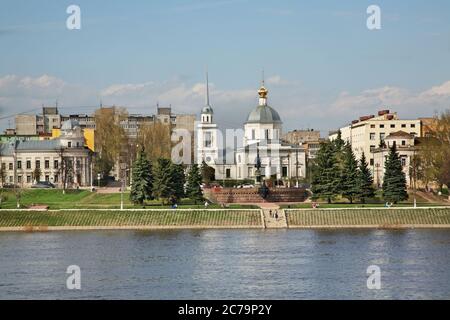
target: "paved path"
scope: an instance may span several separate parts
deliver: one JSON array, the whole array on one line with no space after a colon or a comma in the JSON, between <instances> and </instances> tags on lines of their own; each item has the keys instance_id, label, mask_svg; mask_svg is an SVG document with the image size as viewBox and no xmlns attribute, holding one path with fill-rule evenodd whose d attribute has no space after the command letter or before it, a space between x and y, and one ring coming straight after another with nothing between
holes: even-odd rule
<instances>
[{"instance_id":1,"label":"paved path","mask_svg":"<svg viewBox=\"0 0 450 320\"><path fill-rule=\"evenodd\" d=\"M263 211L265 227L269 229L276 228L287 228L286 216L285 215L284 210L281 210L279 206L277 204L273 203L260 203L262 204L258 204ZM275 218L275 211L278 215L278 218Z\"/></svg>"}]
</instances>

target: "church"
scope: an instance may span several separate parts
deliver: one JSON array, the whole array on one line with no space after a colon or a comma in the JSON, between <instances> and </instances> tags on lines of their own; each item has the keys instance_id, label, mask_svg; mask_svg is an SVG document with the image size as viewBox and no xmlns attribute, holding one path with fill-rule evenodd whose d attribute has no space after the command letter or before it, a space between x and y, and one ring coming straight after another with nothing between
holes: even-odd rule
<instances>
[{"instance_id":1,"label":"church","mask_svg":"<svg viewBox=\"0 0 450 320\"><path fill-rule=\"evenodd\" d=\"M306 149L301 146L289 144L280 140L282 133L282 119L276 110L268 105L268 92L263 79L260 89L258 90L259 102L257 106L251 109L242 129L231 129L234 134L230 137L230 133L223 134L215 121L213 108L210 104L208 74L206 80L206 104L201 111L200 120L197 124L196 140L197 146L196 163L200 164L204 161L215 170L215 180L255 180L257 173L256 163L260 165L259 174L262 179L277 185L290 186L298 185L299 180L305 178L306 170ZM241 140L242 144L229 146L223 137L233 141L237 139Z\"/></svg>"}]
</instances>

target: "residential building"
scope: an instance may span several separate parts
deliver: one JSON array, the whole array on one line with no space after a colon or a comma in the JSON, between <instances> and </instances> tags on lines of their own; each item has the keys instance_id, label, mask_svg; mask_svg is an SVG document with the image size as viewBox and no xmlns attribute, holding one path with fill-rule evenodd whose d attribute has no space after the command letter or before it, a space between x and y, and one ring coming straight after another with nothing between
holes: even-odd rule
<instances>
[{"instance_id":1,"label":"residential building","mask_svg":"<svg viewBox=\"0 0 450 320\"><path fill-rule=\"evenodd\" d=\"M88 187L92 185L92 152L86 147L82 131L79 125L76 121L71 120L64 123L61 128L61 133L60 137L49 140L16 140L0 144L0 163L5 179L2 183L7 183L25 188L30 187L37 181L34 178L34 173L38 168L41 173L40 181L50 181L61 188L65 179L67 187Z\"/></svg>"},{"instance_id":2,"label":"residential building","mask_svg":"<svg viewBox=\"0 0 450 320\"><path fill-rule=\"evenodd\" d=\"M360 159L363 152L368 160L369 158L372 165L373 163L373 151L378 147L382 146L387 136L394 132L403 131L415 137L422 137L421 121L420 119L412 120L403 120L398 117L397 113L392 113L388 110L383 110L378 112L377 116L373 115L360 117L358 120L354 120L350 125L340 128L341 136L343 140L350 143L357 159ZM329 134L329 139L333 140L337 138L337 131Z\"/></svg>"}]
</instances>

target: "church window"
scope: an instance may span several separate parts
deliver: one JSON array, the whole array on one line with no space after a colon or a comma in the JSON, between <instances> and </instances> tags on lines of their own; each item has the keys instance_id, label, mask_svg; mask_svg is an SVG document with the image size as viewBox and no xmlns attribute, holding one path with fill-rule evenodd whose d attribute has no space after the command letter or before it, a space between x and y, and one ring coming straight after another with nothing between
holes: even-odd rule
<instances>
[{"instance_id":1,"label":"church window","mask_svg":"<svg viewBox=\"0 0 450 320\"><path fill-rule=\"evenodd\" d=\"M265 139L268 140L269 140L269 129L266 129L265 132Z\"/></svg>"},{"instance_id":2,"label":"church window","mask_svg":"<svg viewBox=\"0 0 450 320\"><path fill-rule=\"evenodd\" d=\"M204 145L207 149L208 148L212 147L212 136L211 132L206 132L205 135Z\"/></svg>"},{"instance_id":3,"label":"church window","mask_svg":"<svg viewBox=\"0 0 450 320\"><path fill-rule=\"evenodd\" d=\"M288 174L286 173L288 173L287 168L288 167L282 167L282 175L283 177L287 177Z\"/></svg>"},{"instance_id":4,"label":"church window","mask_svg":"<svg viewBox=\"0 0 450 320\"><path fill-rule=\"evenodd\" d=\"M226 177L227 179L231 178L231 170L232 169L228 168L226 170Z\"/></svg>"},{"instance_id":5,"label":"church window","mask_svg":"<svg viewBox=\"0 0 450 320\"><path fill-rule=\"evenodd\" d=\"M251 134L251 139L254 140L256 139L255 135L256 133L255 129L252 129Z\"/></svg>"}]
</instances>

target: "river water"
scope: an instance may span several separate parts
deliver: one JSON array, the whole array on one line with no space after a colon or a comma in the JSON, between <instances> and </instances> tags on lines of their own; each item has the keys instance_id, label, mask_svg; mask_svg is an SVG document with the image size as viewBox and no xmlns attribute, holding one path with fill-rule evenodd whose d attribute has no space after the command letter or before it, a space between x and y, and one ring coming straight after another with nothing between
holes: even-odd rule
<instances>
[{"instance_id":1,"label":"river water","mask_svg":"<svg viewBox=\"0 0 450 320\"><path fill-rule=\"evenodd\" d=\"M350 231L258 230L208 230L188 231L105 231L29 233L0 233L0 299L416 299L450 299L450 230L419 230L397 231L368 230ZM67 268L71 265L79 265L81 272L81 290L68 290L66 286ZM381 271L381 290L369 290L367 286L367 267L377 265Z\"/></svg>"}]
</instances>

